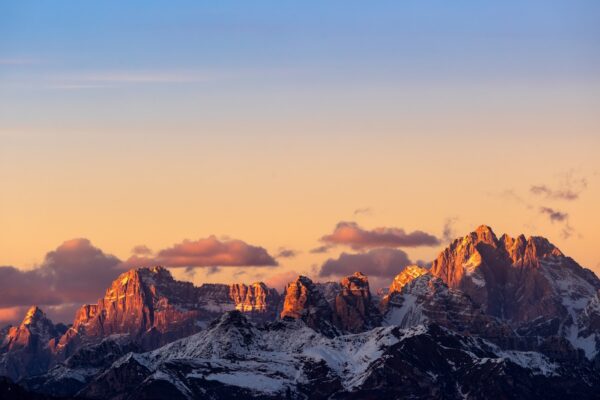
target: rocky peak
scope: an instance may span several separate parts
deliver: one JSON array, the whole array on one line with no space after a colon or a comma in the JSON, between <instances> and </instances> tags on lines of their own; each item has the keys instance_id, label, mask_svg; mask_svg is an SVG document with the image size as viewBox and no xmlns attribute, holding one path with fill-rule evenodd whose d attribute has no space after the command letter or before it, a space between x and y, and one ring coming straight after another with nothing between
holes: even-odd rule
<instances>
[{"instance_id":1,"label":"rocky peak","mask_svg":"<svg viewBox=\"0 0 600 400\"><path fill-rule=\"evenodd\" d=\"M387 301L382 308L384 315L384 324L396 325L406 328L425 323L434 323L458 332L469 333L475 333L491 339L501 338L511 332L509 328L486 315L477 304L461 291L450 288L440 279L429 274L424 273L406 282L400 290L389 294Z\"/></svg>"},{"instance_id":2,"label":"rocky peak","mask_svg":"<svg viewBox=\"0 0 600 400\"><path fill-rule=\"evenodd\" d=\"M279 300L279 295L275 289L269 288L262 282L256 282L250 285L240 284L231 284L229 290L229 296L234 302L237 310L245 312L264 312L276 310Z\"/></svg>"},{"instance_id":3,"label":"rocky peak","mask_svg":"<svg viewBox=\"0 0 600 400\"><path fill-rule=\"evenodd\" d=\"M504 234L498 241L489 227L483 226L463 238L453 241L438 257L434 262L431 269L432 275L441 279L451 288L459 289L466 293L489 314L509 321L514 324L530 321L538 317L557 317L564 319L579 312L600 286L600 281L593 273L583 268L566 256L545 238L535 236L526 238L522 234L514 238Z\"/></svg>"},{"instance_id":4,"label":"rocky peak","mask_svg":"<svg viewBox=\"0 0 600 400\"><path fill-rule=\"evenodd\" d=\"M420 276L429 273L429 270L426 269L417 265L410 265L397 275L390 286L388 294L396 292L400 292L405 285Z\"/></svg>"},{"instance_id":5,"label":"rocky peak","mask_svg":"<svg viewBox=\"0 0 600 400\"><path fill-rule=\"evenodd\" d=\"M328 336L333 336L338 333L334 326L333 319L333 311L324 296L314 283L308 277L300 276L294 281L289 283L285 290L283 308L280 314L281 318L301 319L311 328Z\"/></svg>"},{"instance_id":6,"label":"rocky peak","mask_svg":"<svg viewBox=\"0 0 600 400\"><path fill-rule=\"evenodd\" d=\"M39 307L34 305L35 306L30 307L25 316L21 324L27 326L32 325L36 325L41 322L43 323L47 318L45 314Z\"/></svg>"},{"instance_id":7,"label":"rocky peak","mask_svg":"<svg viewBox=\"0 0 600 400\"><path fill-rule=\"evenodd\" d=\"M491 227L484 225L480 225L475 231L470 234L470 237L477 243L485 243L491 245L495 247L498 241L496 236Z\"/></svg>"},{"instance_id":8,"label":"rocky peak","mask_svg":"<svg viewBox=\"0 0 600 400\"><path fill-rule=\"evenodd\" d=\"M336 297L335 304L335 310L337 318L342 329L354 333L358 333L378 325L379 321L379 314L372 302L367 275L357 272L352 275L343 278L340 283L341 289Z\"/></svg>"},{"instance_id":9,"label":"rocky peak","mask_svg":"<svg viewBox=\"0 0 600 400\"><path fill-rule=\"evenodd\" d=\"M39 373L45 370L50 362L50 347L61 333L41 309L36 306L32 306L27 312L20 325L9 328L7 333L0 344L0 375L6 375L16 379L28 374L32 374Z\"/></svg>"},{"instance_id":10,"label":"rocky peak","mask_svg":"<svg viewBox=\"0 0 600 400\"><path fill-rule=\"evenodd\" d=\"M52 321L48 319L45 313L38 306L31 306L28 310L19 326L15 326L10 328L4 340L4 345L9 351L16 348L39 347L43 347L47 345L49 341L58 335L57 331Z\"/></svg>"}]
</instances>

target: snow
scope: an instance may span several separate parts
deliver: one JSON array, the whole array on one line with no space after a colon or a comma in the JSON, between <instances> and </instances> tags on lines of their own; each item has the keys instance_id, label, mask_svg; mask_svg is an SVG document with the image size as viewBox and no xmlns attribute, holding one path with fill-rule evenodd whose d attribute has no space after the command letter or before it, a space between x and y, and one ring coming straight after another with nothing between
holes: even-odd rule
<instances>
[{"instance_id":1,"label":"snow","mask_svg":"<svg viewBox=\"0 0 600 400\"><path fill-rule=\"evenodd\" d=\"M512 351L500 351L499 354L503 359L507 359L524 368L531 370L533 374L537 375L552 376L557 376L558 365L552 362L545 356L540 353L536 352Z\"/></svg>"},{"instance_id":2,"label":"snow","mask_svg":"<svg viewBox=\"0 0 600 400\"><path fill-rule=\"evenodd\" d=\"M203 377L206 378L204 379L218 381L225 384L246 388L262 392L275 393L282 391L284 388L284 384L282 380L273 378L254 372L233 372L227 373L211 374ZM187 376L193 376L193 373Z\"/></svg>"},{"instance_id":3,"label":"snow","mask_svg":"<svg viewBox=\"0 0 600 400\"><path fill-rule=\"evenodd\" d=\"M418 298L415 294L406 293L402 295L403 301L400 307L394 304L390 304L390 308L384 319L383 324L385 326L389 326L394 325L402 327L408 327L421 324L427 321L427 319L423 314L420 306L417 302Z\"/></svg>"},{"instance_id":4,"label":"snow","mask_svg":"<svg viewBox=\"0 0 600 400\"><path fill-rule=\"evenodd\" d=\"M481 258L478 253L474 253L467 261L467 262L462 265L465 271L465 275L469 277L474 284L479 287L485 287L486 283L484 278L481 276L481 272L478 268L481 264Z\"/></svg>"},{"instance_id":5,"label":"snow","mask_svg":"<svg viewBox=\"0 0 600 400\"><path fill-rule=\"evenodd\" d=\"M202 305L202 308L207 311L217 313L223 313L229 311L235 310L236 307L234 303L218 303L210 299L207 303Z\"/></svg>"},{"instance_id":6,"label":"snow","mask_svg":"<svg viewBox=\"0 0 600 400\"><path fill-rule=\"evenodd\" d=\"M591 334L586 337L580 337L580 326L578 326L579 317L584 311L587 305L592 303L596 296L596 290L594 286L581 277L572 272L568 267L561 264L558 259L540 261L541 271L552 286L555 295L559 297L563 305L571 318L568 326L563 327L563 334L570 342L575 347L583 350L587 358L591 360L598 352L596 341L600 342L600 335L596 334Z\"/></svg>"}]
</instances>

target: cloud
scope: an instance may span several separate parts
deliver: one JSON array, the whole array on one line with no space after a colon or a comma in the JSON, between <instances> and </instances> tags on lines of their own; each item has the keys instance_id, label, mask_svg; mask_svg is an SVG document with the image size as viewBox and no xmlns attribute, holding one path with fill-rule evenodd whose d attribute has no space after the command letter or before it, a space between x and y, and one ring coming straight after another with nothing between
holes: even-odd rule
<instances>
[{"instance_id":1,"label":"cloud","mask_svg":"<svg viewBox=\"0 0 600 400\"><path fill-rule=\"evenodd\" d=\"M295 271L285 271L269 276L264 282L267 286L273 288L277 289L281 294L288 283L294 281L300 274Z\"/></svg>"},{"instance_id":2,"label":"cloud","mask_svg":"<svg viewBox=\"0 0 600 400\"><path fill-rule=\"evenodd\" d=\"M121 260L113 256L106 254L94 246L86 239L73 239L63 243L55 250L47 253L43 263L35 269L24 271L11 266L0 267L0 308L6 308L19 306L42 305L57 305L65 303L82 303L96 301L119 272L118 266Z\"/></svg>"},{"instance_id":3,"label":"cloud","mask_svg":"<svg viewBox=\"0 0 600 400\"><path fill-rule=\"evenodd\" d=\"M229 240L221 241L214 236L193 241L185 240L170 247L159 251L155 256L133 256L123 263L122 267L137 267L153 265L160 265L173 268L184 267L251 266L277 266L277 262L264 248L248 244L240 240Z\"/></svg>"},{"instance_id":4,"label":"cloud","mask_svg":"<svg viewBox=\"0 0 600 400\"><path fill-rule=\"evenodd\" d=\"M549 207L540 207L540 213L545 215L549 218L550 222L555 223L555 222L563 224L562 235L565 239L571 237L574 232L574 230L569 221L569 213L559 211Z\"/></svg>"},{"instance_id":5,"label":"cloud","mask_svg":"<svg viewBox=\"0 0 600 400\"><path fill-rule=\"evenodd\" d=\"M574 171L569 171L561 176L562 178L558 188L552 188L547 185L532 185L530 188L530 192L535 195L543 196L549 199L553 199L571 201L577 200L582 192L586 189L588 184L586 178L577 177Z\"/></svg>"},{"instance_id":6,"label":"cloud","mask_svg":"<svg viewBox=\"0 0 600 400\"><path fill-rule=\"evenodd\" d=\"M409 233L400 228L379 227L369 231L362 228L355 222L339 222L333 233L328 235L323 236L320 240L329 244L335 244L348 245L355 249L383 247L408 247L431 246L439 245L442 242L435 236L419 230Z\"/></svg>"},{"instance_id":7,"label":"cloud","mask_svg":"<svg viewBox=\"0 0 600 400\"><path fill-rule=\"evenodd\" d=\"M324 245L311 249L309 252L309 253L314 254L323 254L328 252L328 251L333 247L328 245Z\"/></svg>"},{"instance_id":8,"label":"cloud","mask_svg":"<svg viewBox=\"0 0 600 400\"><path fill-rule=\"evenodd\" d=\"M321 267L318 275L322 277L337 276L346 276L358 271L362 272L368 276L384 278L393 278L407 266L411 264L409 257L404 251L397 249L383 248L373 249L365 253L351 254L343 253L336 259L328 259Z\"/></svg>"},{"instance_id":9,"label":"cloud","mask_svg":"<svg viewBox=\"0 0 600 400\"><path fill-rule=\"evenodd\" d=\"M445 222L442 235L443 239L444 242L448 243L452 241L456 238L456 234L454 230L454 225L458 219L457 217L450 217L452 218L447 218Z\"/></svg>"},{"instance_id":10,"label":"cloud","mask_svg":"<svg viewBox=\"0 0 600 400\"><path fill-rule=\"evenodd\" d=\"M145 245L138 245L134 247L133 247L131 251L132 254L137 255L148 255L152 254L152 250L148 247Z\"/></svg>"},{"instance_id":11,"label":"cloud","mask_svg":"<svg viewBox=\"0 0 600 400\"><path fill-rule=\"evenodd\" d=\"M292 249L282 248L280 248L278 254L274 257L277 258L292 258L297 256L298 254L298 252Z\"/></svg>"},{"instance_id":12,"label":"cloud","mask_svg":"<svg viewBox=\"0 0 600 400\"><path fill-rule=\"evenodd\" d=\"M355 210L354 210L353 214L356 215L364 214L365 215L371 215L372 213L372 209L369 207L365 207L363 208L359 208Z\"/></svg>"},{"instance_id":13,"label":"cloud","mask_svg":"<svg viewBox=\"0 0 600 400\"><path fill-rule=\"evenodd\" d=\"M569 216L568 213L561 212L553 209L549 207L540 207L540 213L548 215L549 218L551 222L560 222L567 221Z\"/></svg>"}]
</instances>

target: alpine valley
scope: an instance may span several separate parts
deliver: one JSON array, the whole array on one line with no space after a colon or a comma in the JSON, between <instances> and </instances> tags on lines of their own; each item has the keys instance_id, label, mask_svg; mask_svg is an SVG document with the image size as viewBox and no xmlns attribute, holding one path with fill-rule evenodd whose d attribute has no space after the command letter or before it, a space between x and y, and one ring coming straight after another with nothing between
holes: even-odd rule
<instances>
[{"instance_id":1,"label":"alpine valley","mask_svg":"<svg viewBox=\"0 0 600 400\"><path fill-rule=\"evenodd\" d=\"M206 284L199 286L174 280L167 268L158 267L133 269L118 276L97 303L82 305L70 326L52 323L38 306L31 307L20 325L0 329L0 399L229 399L233 398L266 399L600 399L600 279L542 237L498 237L488 226L483 226L451 243L428 268L417 266L401 267L384 296L371 293L368 277L359 271L336 282L318 283L302 275L288 285L282 294L260 282L251 284Z\"/></svg>"}]
</instances>

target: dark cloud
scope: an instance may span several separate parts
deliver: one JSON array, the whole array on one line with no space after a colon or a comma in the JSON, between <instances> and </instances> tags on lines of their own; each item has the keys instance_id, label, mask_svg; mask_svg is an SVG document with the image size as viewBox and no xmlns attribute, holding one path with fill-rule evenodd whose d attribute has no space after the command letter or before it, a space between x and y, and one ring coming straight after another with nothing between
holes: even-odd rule
<instances>
[{"instance_id":1,"label":"dark cloud","mask_svg":"<svg viewBox=\"0 0 600 400\"><path fill-rule=\"evenodd\" d=\"M274 257L277 258L292 258L297 256L298 254L298 252L292 249L282 248L280 248L278 254Z\"/></svg>"},{"instance_id":2,"label":"dark cloud","mask_svg":"<svg viewBox=\"0 0 600 400\"><path fill-rule=\"evenodd\" d=\"M309 252L312 254L322 254L326 253L330 250L332 246L324 245L311 249Z\"/></svg>"},{"instance_id":3,"label":"dark cloud","mask_svg":"<svg viewBox=\"0 0 600 400\"><path fill-rule=\"evenodd\" d=\"M454 217L453 217L446 219L443 230L442 236L443 240L445 243L449 243L453 241L456 237L457 236L454 230L454 226L458 218Z\"/></svg>"},{"instance_id":4,"label":"dark cloud","mask_svg":"<svg viewBox=\"0 0 600 400\"><path fill-rule=\"evenodd\" d=\"M333 233L322 237L321 241L332 244L348 245L355 249L385 247L408 247L431 246L439 245L442 242L435 236L419 230L408 233L400 228L394 228L382 227L371 230L366 230L362 228L355 222L339 222Z\"/></svg>"},{"instance_id":5,"label":"dark cloud","mask_svg":"<svg viewBox=\"0 0 600 400\"><path fill-rule=\"evenodd\" d=\"M133 256L123 263L123 267L135 267L153 265L160 265L173 268L182 267L249 266L274 266L278 265L276 261L264 248L248 244L240 240L231 240L221 241L214 236L193 241L187 240L160 251L154 256L149 257L141 256Z\"/></svg>"},{"instance_id":6,"label":"dark cloud","mask_svg":"<svg viewBox=\"0 0 600 400\"><path fill-rule=\"evenodd\" d=\"M346 276L358 271L362 272L368 276L387 278L393 278L407 266L411 264L409 257L404 251L398 249L383 248L373 249L365 253L351 254L343 253L336 259L328 259L321 267L318 275L322 277L337 276Z\"/></svg>"},{"instance_id":7,"label":"dark cloud","mask_svg":"<svg viewBox=\"0 0 600 400\"><path fill-rule=\"evenodd\" d=\"M588 184L586 179L581 177L576 176L575 171L570 171L562 175L563 176L558 187L552 188L547 185L532 185L530 188L530 192L535 195L542 196L552 199L571 201L577 200L582 192L586 189Z\"/></svg>"},{"instance_id":8,"label":"dark cloud","mask_svg":"<svg viewBox=\"0 0 600 400\"><path fill-rule=\"evenodd\" d=\"M120 271L118 267L120 260L114 256L106 254L94 246L86 239L74 239L63 243L55 250L47 254L43 263L35 269L24 271L10 266L0 267L0 308L20 306L41 305L57 305L67 303L76 303L95 302Z\"/></svg>"},{"instance_id":9,"label":"dark cloud","mask_svg":"<svg viewBox=\"0 0 600 400\"><path fill-rule=\"evenodd\" d=\"M561 212L557 210L555 210L549 207L540 207L540 213L545 214L547 215L551 222L562 222L567 221L569 216L568 213Z\"/></svg>"},{"instance_id":10,"label":"dark cloud","mask_svg":"<svg viewBox=\"0 0 600 400\"><path fill-rule=\"evenodd\" d=\"M573 228L570 224L569 217L569 213L559 211L549 207L540 207L540 213L546 215L552 223L559 223L563 225L561 233L564 238L568 238L572 236L574 232Z\"/></svg>"},{"instance_id":11,"label":"dark cloud","mask_svg":"<svg viewBox=\"0 0 600 400\"><path fill-rule=\"evenodd\" d=\"M360 214L367 215L371 215L372 213L372 209L369 207L365 207L363 208L359 208L355 210L354 210L353 214L356 216L357 215L362 215Z\"/></svg>"},{"instance_id":12,"label":"dark cloud","mask_svg":"<svg viewBox=\"0 0 600 400\"><path fill-rule=\"evenodd\" d=\"M148 255L152 254L152 250L148 247L145 245L137 245L139 246L135 246L131 251L132 254L137 255Z\"/></svg>"}]
</instances>

